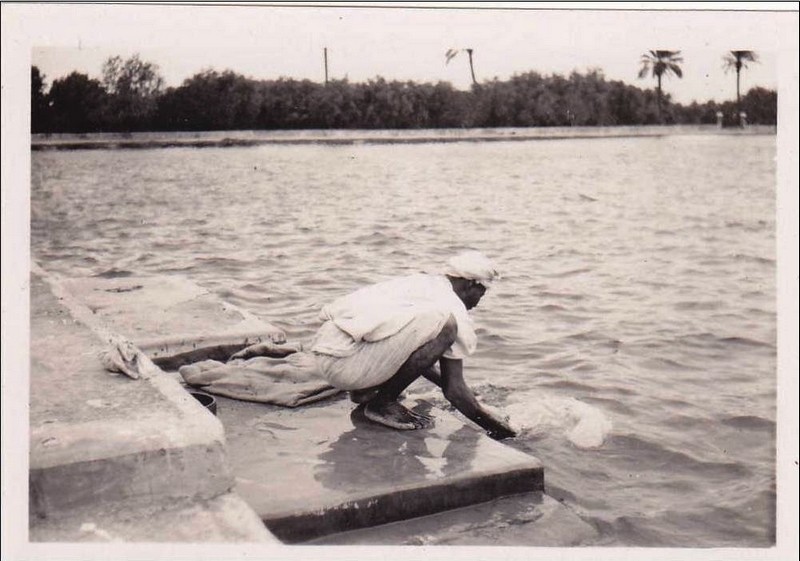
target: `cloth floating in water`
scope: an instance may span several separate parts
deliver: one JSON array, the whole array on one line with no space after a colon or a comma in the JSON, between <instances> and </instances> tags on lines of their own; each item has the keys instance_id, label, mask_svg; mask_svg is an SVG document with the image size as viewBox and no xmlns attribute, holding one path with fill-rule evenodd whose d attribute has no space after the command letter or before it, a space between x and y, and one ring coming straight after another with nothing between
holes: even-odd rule
<instances>
[{"instance_id":1,"label":"cloth floating in water","mask_svg":"<svg viewBox=\"0 0 800 561\"><path fill-rule=\"evenodd\" d=\"M292 407L300 406L322 400L337 394L339 390L330 385L321 377L315 359L310 353L297 352L281 358L271 357L258 357L246 359L234 359L224 363L214 360L208 360L181 367L178 371L188 385L201 388L210 393L235 399Z\"/></svg>"}]
</instances>

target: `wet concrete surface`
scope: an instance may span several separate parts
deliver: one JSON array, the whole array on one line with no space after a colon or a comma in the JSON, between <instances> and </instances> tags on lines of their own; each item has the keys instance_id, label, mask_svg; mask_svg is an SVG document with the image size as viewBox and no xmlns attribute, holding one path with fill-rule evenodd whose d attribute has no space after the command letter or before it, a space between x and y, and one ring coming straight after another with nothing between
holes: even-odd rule
<instances>
[{"instance_id":1,"label":"wet concrete surface","mask_svg":"<svg viewBox=\"0 0 800 561\"><path fill-rule=\"evenodd\" d=\"M31 278L31 358L30 381L31 386L30 421L32 428L81 422L101 421L108 424L129 419L134 415L143 421L151 416L178 415L178 411L169 403L159 404L161 396L156 388L149 384L136 385L137 400L132 399L131 386L134 382L122 374L112 374L103 369L98 358L99 353L105 349L105 342L73 316L50 291L45 282L38 275Z\"/></svg>"},{"instance_id":2,"label":"wet concrete surface","mask_svg":"<svg viewBox=\"0 0 800 561\"><path fill-rule=\"evenodd\" d=\"M221 424L173 380L154 367L137 380L105 371L98 356L107 344L91 324L94 315L65 294L58 295L53 284L40 273L31 275L29 526L32 541L78 541L95 539L135 540L148 538L147 526L159 513L170 512L192 522L180 530L164 527L160 535L163 540L269 541L276 539L263 528L242 522L259 519L241 499L229 492L235 483L224 450L224 434ZM94 529L87 533L80 528Z\"/></svg>"},{"instance_id":3,"label":"wet concrete surface","mask_svg":"<svg viewBox=\"0 0 800 561\"><path fill-rule=\"evenodd\" d=\"M417 431L396 431L367 421L360 409L343 396L294 409L217 397L218 419L224 428L226 468L234 475L235 491L283 543L377 543L381 544L492 543L500 531L516 532L522 545L570 545L575 535L582 539L591 529L560 504L544 494L544 470L538 459L488 438L482 431L421 399L407 399L406 405L434 417L434 427ZM145 347L148 355L169 361L176 353L189 361L192 351L215 352L223 345L251 343L259 337L271 338L276 328L224 302L185 279L166 277L72 279L59 283L90 309L91 319ZM113 402L114 392L98 387L97 404ZM59 528L43 527L46 535L59 535ZM162 373L163 378L176 383L175 373ZM503 537L503 543L515 543L514 535ZM134 402L127 414L134 418Z\"/></svg>"},{"instance_id":4,"label":"wet concrete surface","mask_svg":"<svg viewBox=\"0 0 800 561\"><path fill-rule=\"evenodd\" d=\"M65 279L59 284L90 310L110 330L125 336L158 364L165 357L183 357L163 366L172 368L206 358L225 360L233 353L247 345L283 335L279 329L247 312L223 301L207 290L180 276L154 276L107 278L100 277Z\"/></svg>"},{"instance_id":5,"label":"wet concrete surface","mask_svg":"<svg viewBox=\"0 0 800 561\"><path fill-rule=\"evenodd\" d=\"M398 431L377 425L365 419L360 410L345 397L302 408L288 409L220 399L218 414L226 429L228 453L236 479L236 489L262 518L273 533L286 542L301 542L329 534L401 520L482 502L513 494L544 490L544 471L537 459L494 441L476 429L423 401L407 401L406 406L435 417L433 428L416 431Z\"/></svg>"}]
</instances>

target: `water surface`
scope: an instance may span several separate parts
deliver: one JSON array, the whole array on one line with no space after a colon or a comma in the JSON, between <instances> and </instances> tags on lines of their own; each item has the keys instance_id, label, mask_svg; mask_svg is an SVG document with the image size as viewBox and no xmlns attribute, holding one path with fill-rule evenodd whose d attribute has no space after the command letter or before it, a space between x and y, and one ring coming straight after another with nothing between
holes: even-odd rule
<instances>
[{"instance_id":1,"label":"water surface","mask_svg":"<svg viewBox=\"0 0 800 561\"><path fill-rule=\"evenodd\" d=\"M479 248L495 259L503 275L474 312L479 328L479 352L466 364L466 377L486 403L505 409L524 432L508 444L537 456L545 463L548 491L597 528L599 537L583 545L652 546L766 546L774 543L776 338L775 309L775 136L706 136L626 139L580 139L516 142L393 145L313 146L41 152L32 153L31 232L33 257L45 268L66 275L175 273L185 275L230 301L284 328L291 338L307 339L319 324L316 311L327 302L366 283L419 270L435 270L457 249ZM426 383L417 383L412 391L436 398ZM430 543L457 542L458 535L438 535ZM507 543L499 526L493 543Z\"/></svg>"}]
</instances>

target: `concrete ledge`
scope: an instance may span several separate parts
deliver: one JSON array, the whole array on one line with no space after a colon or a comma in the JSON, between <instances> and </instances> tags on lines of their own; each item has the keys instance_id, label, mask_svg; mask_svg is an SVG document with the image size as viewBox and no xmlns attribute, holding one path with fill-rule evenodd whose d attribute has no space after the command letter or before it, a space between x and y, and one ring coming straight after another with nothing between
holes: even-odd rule
<instances>
[{"instance_id":1,"label":"concrete ledge","mask_svg":"<svg viewBox=\"0 0 800 561\"><path fill-rule=\"evenodd\" d=\"M234 482L224 454L224 433L218 421L168 377L136 380L106 372L97 358L105 343L90 328L75 319L75 305L71 310L51 292L43 277L34 274L31 281L31 330L30 489L32 514L42 517L83 504L132 498L144 494L175 498L190 496L210 498L230 490Z\"/></svg>"},{"instance_id":2,"label":"concrete ledge","mask_svg":"<svg viewBox=\"0 0 800 561\"><path fill-rule=\"evenodd\" d=\"M86 505L100 502L132 500L141 497L153 497L160 502L191 497L197 499L209 499L231 490L231 474L226 465L224 451L220 444L174 448L166 446L155 449L143 449L127 455L100 455L94 459L77 459L84 449L82 442L75 442L64 457L64 463L54 463L49 466L31 467L29 476L31 511L36 517L45 517ZM119 442L119 434L109 438L108 443Z\"/></svg>"},{"instance_id":3,"label":"concrete ledge","mask_svg":"<svg viewBox=\"0 0 800 561\"><path fill-rule=\"evenodd\" d=\"M35 134L31 141L31 150L142 149L181 147L205 148L214 147L240 147L282 145L330 145L397 144L550 140L581 138L627 138L658 137L670 135L742 135L776 134L775 125L751 125L744 128L721 128L715 125L635 125L631 126L539 127L509 127L474 129L415 129L331 130L253 130L231 131L57 134Z\"/></svg>"},{"instance_id":4,"label":"concrete ledge","mask_svg":"<svg viewBox=\"0 0 800 561\"><path fill-rule=\"evenodd\" d=\"M140 364L144 374L137 380L104 371L98 356L107 343L120 337L97 323L95 314L75 301L45 273L36 267L31 277L30 459L29 488L31 537L46 535L42 525L61 522L61 535L79 538L79 534L68 534L79 512L124 512L120 528L125 540L137 539L128 521L138 517L140 526L148 518L143 512L162 512L180 503L200 519L207 515L212 526L224 523L222 519L202 505L229 505L233 499L219 503L209 502L228 494L235 483L225 455L224 433L220 422L175 382L146 359ZM213 531L206 538L202 523L195 531L185 530L196 542L212 538ZM262 524L253 539L271 539Z\"/></svg>"},{"instance_id":5,"label":"concrete ledge","mask_svg":"<svg viewBox=\"0 0 800 561\"><path fill-rule=\"evenodd\" d=\"M226 359L232 354L248 345L283 336L281 330L246 311L221 300L207 290L180 276L104 278L100 277L67 279L59 281L59 286L92 312L93 322L102 324L109 330L123 335L130 340L158 365L171 370L203 358Z\"/></svg>"},{"instance_id":6,"label":"concrete ledge","mask_svg":"<svg viewBox=\"0 0 800 561\"><path fill-rule=\"evenodd\" d=\"M335 506L320 508L314 511L282 516L269 514L263 515L264 522L271 531L285 543L305 542L319 537L362 528L368 528L398 521L402 521L485 502L498 498L543 489L543 471L529 468L490 474L477 474L436 484L396 488L389 491L345 502ZM240 489L244 491L248 486L243 484Z\"/></svg>"},{"instance_id":7,"label":"concrete ledge","mask_svg":"<svg viewBox=\"0 0 800 561\"><path fill-rule=\"evenodd\" d=\"M296 543L335 533L416 517L486 501L503 496L544 490L544 470L537 459L494 441L446 412L433 408L427 402L410 402L406 404L435 417L435 427L419 431L396 431L370 423L347 399L291 410L221 399L219 415L227 430L229 455L237 483L237 490L261 517L272 532L285 542Z\"/></svg>"},{"instance_id":8,"label":"concrete ledge","mask_svg":"<svg viewBox=\"0 0 800 561\"><path fill-rule=\"evenodd\" d=\"M541 492L533 492L526 495L500 499L443 513L322 537L308 543L315 545L418 545L431 546L444 545L485 545L500 542L508 546L571 547L589 543L598 537L597 530L556 500Z\"/></svg>"},{"instance_id":9,"label":"concrete ledge","mask_svg":"<svg viewBox=\"0 0 800 561\"><path fill-rule=\"evenodd\" d=\"M217 397L219 419L225 427L227 457L235 477L235 489L273 533L284 542L299 543L338 533L400 521L522 493L540 493L544 490L544 469L536 459L490 439L474 427L422 400L407 404L435 418L433 428L417 431L395 431L367 421L359 409L345 398L292 409ZM272 327L223 302L187 281L170 278L141 277L118 279L75 279L60 283L59 288L71 291L90 311L89 323L97 322L142 344L145 335L162 337L166 348L175 349L168 335L181 332L180 346L187 341L218 341L232 334L244 324L270 336ZM153 383L170 378L162 375L149 377ZM184 351L182 357L210 347Z\"/></svg>"},{"instance_id":10,"label":"concrete ledge","mask_svg":"<svg viewBox=\"0 0 800 561\"><path fill-rule=\"evenodd\" d=\"M168 503L161 502L144 505L132 505L128 503L114 503L73 510L66 516L51 517L31 527L30 540L37 542L107 542L116 541L151 542L251 542L280 544L279 540L270 534L261 521L237 494L227 493L206 501L179 501Z\"/></svg>"}]
</instances>

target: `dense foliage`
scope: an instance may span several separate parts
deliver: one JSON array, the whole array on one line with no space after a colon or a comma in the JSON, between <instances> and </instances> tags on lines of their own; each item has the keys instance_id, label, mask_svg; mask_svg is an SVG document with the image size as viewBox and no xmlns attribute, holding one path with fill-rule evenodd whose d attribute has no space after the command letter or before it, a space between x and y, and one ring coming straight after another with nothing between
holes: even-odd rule
<instances>
[{"instance_id":1,"label":"dense foliage","mask_svg":"<svg viewBox=\"0 0 800 561\"><path fill-rule=\"evenodd\" d=\"M77 72L54 81L45 93L45 78L36 67L32 67L32 132L165 131L311 129L384 129L557 126L605 126L667 123L680 124L715 124L720 111L727 124L735 124L736 101L683 105L670 102L669 94L661 94L661 117L657 92L606 79L600 71L573 73L568 77L527 72L504 81L496 80L474 85L471 91L459 91L446 82L430 83L388 81L380 77L361 84L338 79L325 84L293 79L254 80L229 71L205 71L188 78L180 87L164 89L158 67L134 57L126 61L114 56L104 64L102 82ZM741 107L751 124L776 124L777 92L755 87L741 98Z\"/></svg>"}]
</instances>

